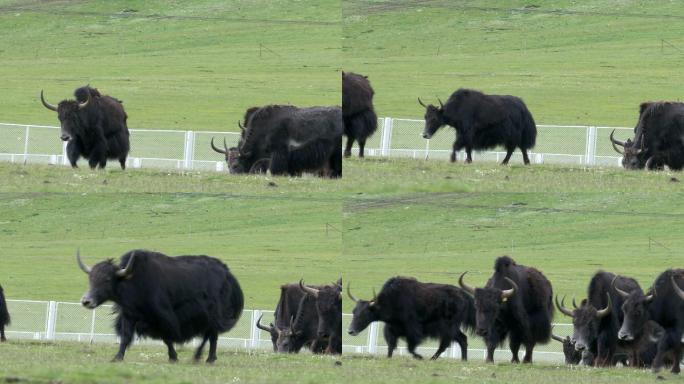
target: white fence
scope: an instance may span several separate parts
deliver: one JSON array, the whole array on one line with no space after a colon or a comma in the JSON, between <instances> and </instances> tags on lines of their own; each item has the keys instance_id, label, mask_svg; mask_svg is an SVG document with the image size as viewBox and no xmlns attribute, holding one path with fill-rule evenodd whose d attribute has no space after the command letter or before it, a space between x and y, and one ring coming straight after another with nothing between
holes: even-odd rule
<instances>
[{"instance_id":1,"label":"white fence","mask_svg":"<svg viewBox=\"0 0 684 384\"><path fill-rule=\"evenodd\" d=\"M228 147L237 145L239 133L223 132L140 129L131 129L131 150L126 167L165 168L221 171L225 169L224 157L210 149L210 139L215 136L215 142L220 148L225 137ZM621 157L612 149L608 138L611 131L615 129L617 138L633 137L633 128L620 127L538 125L537 144L530 156L532 162L537 163L614 166L620 166ZM379 129L366 143L366 155L371 156L449 159L454 138L454 130L448 127L443 128L435 134L431 140L426 140L421 137L424 124L423 120L399 119L387 117L379 119ZM66 155L66 144L59 139L59 127L21 124L0 123L0 160L16 163L34 163L70 165ZM501 161L506 153L501 151L487 151L474 154L474 161ZM522 162L520 151L515 151L511 163ZM458 157L460 162L465 158L462 150ZM118 167L118 163L110 161L109 167Z\"/></svg>"},{"instance_id":2,"label":"white fence","mask_svg":"<svg viewBox=\"0 0 684 384\"><path fill-rule=\"evenodd\" d=\"M12 318L12 324L6 331L8 339L27 339L57 341L98 342L117 343L118 339L113 329L114 317L111 305L103 305L94 310L85 309L80 303L68 302L17 300L7 300L8 308ZM273 310L244 310L241 318L234 328L219 338L219 345L223 348L248 350L272 350L270 335L256 327L256 321L262 314L265 325L272 321ZM387 347L380 335L381 324L375 323L358 336L353 337L345 334L352 317L352 314L343 314L343 353L379 354L384 356L387 352ZM544 346L540 346L535 349L535 360L562 362L563 358L561 343L553 342ZM481 339L476 337L469 337L469 357L477 359L485 354ZM418 352L427 356L433 354L437 347L436 342L429 340L417 347ZM563 336L569 335L572 330L572 324L555 324L554 333ZM460 349L457 344L444 353L443 357L460 358ZM508 360L511 356L505 347L494 354L496 359ZM162 345L161 341L148 339L136 339L135 343ZM395 355L408 355L405 345L401 342ZM193 340L191 345L197 345L200 340Z\"/></svg>"}]
</instances>

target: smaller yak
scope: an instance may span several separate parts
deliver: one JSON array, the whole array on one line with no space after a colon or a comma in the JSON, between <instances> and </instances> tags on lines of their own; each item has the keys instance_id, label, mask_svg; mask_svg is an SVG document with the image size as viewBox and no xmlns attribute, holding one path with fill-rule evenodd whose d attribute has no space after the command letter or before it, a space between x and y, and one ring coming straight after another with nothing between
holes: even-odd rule
<instances>
[{"instance_id":1,"label":"smaller yak","mask_svg":"<svg viewBox=\"0 0 684 384\"><path fill-rule=\"evenodd\" d=\"M42 89L40 95L42 104L48 109L56 112L61 125L60 139L68 142L66 152L72 167L76 168L78 159L82 157L88 159L90 168L94 169L98 166L104 170L108 159L118 159L122 169L125 169L126 161L130 148L129 133L127 125L127 116L120 100L109 96L103 95L96 89L86 86L75 90L76 100L63 100L56 107L45 100Z\"/></svg>"},{"instance_id":2,"label":"smaller yak","mask_svg":"<svg viewBox=\"0 0 684 384\"><path fill-rule=\"evenodd\" d=\"M219 334L231 330L240 318L244 305L243 293L238 282L224 263L215 258L207 256L182 256L170 257L157 252L142 250L135 250L123 254L119 266L112 260L103 261L90 268L81 261L80 251L76 255L78 265L89 277L89 289L81 299L82 306L93 310L107 300L114 301L116 315L115 328L120 340L120 348L113 361L121 361L135 334L162 340L168 349L169 362L177 362L177 356L173 343L186 343L194 337L203 337L194 355L196 361L200 359L206 342L210 343L207 363L213 363L216 359L217 342Z\"/></svg>"},{"instance_id":3,"label":"smaller yak","mask_svg":"<svg viewBox=\"0 0 684 384\"><path fill-rule=\"evenodd\" d=\"M671 372L679 374L683 351L682 340L684 329L684 290L679 286L684 285L684 269L671 269L665 271L658 276L650 289L646 294L639 290L628 292L617 290L624 300L622 307L624 318L618 333L619 339L623 341L633 341L645 338L656 340L657 344L657 352L652 365L652 370L657 373L668 360L672 362Z\"/></svg>"},{"instance_id":4,"label":"smaller yak","mask_svg":"<svg viewBox=\"0 0 684 384\"><path fill-rule=\"evenodd\" d=\"M423 133L424 139L430 139L438 129L447 124L456 129L456 137L451 156L451 161L456 162L456 153L465 147L467 164L472 162L471 150L481 150L493 148L500 145L504 146L507 152L502 164L507 164L516 147L521 149L525 165L530 163L527 151L535 146L537 131L533 117L522 100L518 97L507 95L487 95L479 91L468 89L459 89L450 96L446 104L440 102L440 106L426 105L418 98L419 104L426 108L425 117L425 127Z\"/></svg>"},{"instance_id":5,"label":"smaller yak","mask_svg":"<svg viewBox=\"0 0 684 384\"><path fill-rule=\"evenodd\" d=\"M315 303L318 316L318 326L317 333L319 339L327 339L328 343L325 352L332 354L342 354L342 282L341 277L336 283L319 287L307 286L303 284L303 280L300 280L299 285L300 289L307 294L315 298Z\"/></svg>"},{"instance_id":6,"label":"smaller yak","mask_svg":"<svg viewBox=\"0 0 684 384\"><path fill-rule=\"evenodd\" d=\"M647 102L640 105L640 115L635 130L634 138L621 141L614 138L615 131L611 132L610 140L615 151L623 155L622 164L625 169L642 169L646 168L650 170L662 169L666 166L673 170L681 170L684 166L684 103L676 102Z\"/></svg>"},{"instance_id":7,"label":"smaller yak","mask_svg":"<svg viewBox=\"0 0 684 384\"><path fill-rule=\"evenodd\" d=\"M551 336L552 339L561 343L563 348L563 351L565 359L565 363L569 365L576 365L580 364L583 360L583 351L580 351L575 348L575 342L568 336L563 338L552 333ZM591 365L590 363L586 365Z\"/></svg>"},{"instance_id":8,"label":"smaller yak","mask_svg":"<svg viewBox=\"0 0 684 384\"><path fill-rule=\"evenodd\" d=\"M545 343L549 341L551 334L551 321L553 317L552 286L543 274L537 269L517 264L514 260L507 256L496 258L493 276L488 280L484 288L474 288L465 284L463 278L467 271L459 277L459 283L463 289L472 294L475 298L476 318L476 333L484 338L487 349L486 362L493 362L495 348L503 342L508 335L513 364L519 362L518 354L520 346L524 345L526 350L523 363L532 363L533 349L537 343Z\"/></svg>"},{"instance_id":9,"label":"smaller yak","mask_svg":"<svg viewBox=\"0 0 684 384\"><path fill-rule=\"evenodd\" d=\"M256 327L270 333L274 351L284 353L298 353L303 347L307 347L314 353L322 353L326 346L324 341L318 339L318 317L315 298L302 292L298 283L281 285L281 294L274 313L275 325L271 323L268 327L260 323L261 317L257 320Z\"/></svg>"},{"instance_id":10,"label":"smaller yak","mask_svg":"<svg viewBox=\"0 0 684 384\"><path fill-rule=\"evenodd\" d=\"M342 151L341 147L343 128L342 112L340 107L322 107L300 108L288 105L271 105L255 109L251 108L245 115L246 119L238 147L228 148L225 142L223 151L211 143L212 149L225 155L231 173L261 173L268 169L273 175L282 175L299 176L304 172L335 178L342 177Z\"/></svg>"},{"instance_id":11,"label":"smaller yak","mask_svg":"<svg viewBox=\"0 0 684 384\"><path fill-rule=\"evenodd\" d=\"M439 346L432 359L437 359L454 340L459 344L463 361L467 361L467 336L461 331L475 328L475 308L473 298L463 290L449 284L424 283L409 277L393 277L386 281L378 295L374 294L371 300L356 299L351 293L349 284L347 290L348 297L356 303L348 333L353 336L358 335L372 322L381 321L385 323L384 336L388 346L388 357L392 357L399 337L406 338L409 352L417 359L423 359L415 350L425 337L439 338Z\"/></svg>"},{"instance_id":12,"label":"smaller yak","mask_svg":"<svg viewBox=\"0 0 684 384\"><path fill-rule=\"evenodd\" d=\"M5 330L5 326L10 325L11 321L10 314L9 314L2 286L0 286L0 342L6 341Z\"/></svg>"},{"instance_id":13,"label":"smaller yak","mask_svg":"<svg viewBox=\"0 0 684 384\"><path fill-rule=\"evenodd\" d=\"M367 138L373 135L377 128L378 119L373 106L373 101L374 91L370 84L367 77L362 75L342 71L342 107L344 123L344 135L347 136L347 141L344 156L347 157L351 156L351 152L354 141L358 141L359 149L359 157L364 157L364 150Z\"/></svg>"}]
</instances>

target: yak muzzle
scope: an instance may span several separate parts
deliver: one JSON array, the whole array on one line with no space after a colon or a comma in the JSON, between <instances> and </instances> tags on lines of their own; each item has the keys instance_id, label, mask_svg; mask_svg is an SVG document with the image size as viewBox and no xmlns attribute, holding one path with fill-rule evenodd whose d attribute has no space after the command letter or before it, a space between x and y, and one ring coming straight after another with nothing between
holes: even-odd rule
<instances>
[{"instance_id":1,"label":"yak muzzle","mask_svg":"<svg viewBox=\"0 0 684 384\"><path fill-rule=\"evenodd\" d=\"M628 333L621 330L620 331L618 334L618 338L621 340L626 341L631 341L634 339L633 335L629 334Z\"/></svg>"},{"instance_id":2,"label":"yak muzzle","mask_svg":"<svg viewBox=\"0 0 684 384\"><path fill-rule=\"evenodd\" d=\"M476 330L476 334L483 337L487 336L488 332L488 330L487 329L479 328Z\"/></svg>"},{"instance_id":3,"label":"yak muzzle","mask_svg":"<svg viewBox=\"0 0 684 384\"><path fill-rule=\"evenodd\" d=\"M426 139L430 139L432 135L429 134L424 132L422 135L423 138Z\"/></svg>"},{"instance_id":4,"label":"yak muzzle","mask_svg":"<svg viewBox=\"0 0 684 384\"><path fill-rule=\"evenodd\" d=\"M86 295L84 295L81 300L81 305L89 309L93 309L97 307L96 301Z\"/></svg>"},{"instance_id":5,"label":"yak muzzle","mask_svg":"<svg viewBox=\"0 0 684 384\"><path fill-rule=\"evenodd\" d=\"M60 139L63 141L68 141L72 138L70 136L66 134L62 134L61 136L60 134Z\"/></svg>"},{"instance_id":6,"label":"yak muzzle","mask_svg":"<svg viewBox=\"0 0 684 384\"><path fill-rule=\"evenodd\" d=\"M358 334L358 332L354 330L350 329L349 328L348 333L349 335L353 336L357 336Z\"/></svg>"}]
</instances>

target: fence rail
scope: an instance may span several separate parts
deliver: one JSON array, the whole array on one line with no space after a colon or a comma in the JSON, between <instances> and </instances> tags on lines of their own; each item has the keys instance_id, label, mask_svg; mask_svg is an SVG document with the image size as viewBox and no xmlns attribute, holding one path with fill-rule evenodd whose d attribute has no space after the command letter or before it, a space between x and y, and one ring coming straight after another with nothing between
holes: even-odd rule
<instances>
[{"instance_id":1,"label":"fence rail","mask_svg":"<svg viewBox=\"0 0 684 384\"><path fill-rule=\"evenodd\" d=\"M84 309L79 303L69 302L18 300L7 300L8 308L12 316L12 325L5 331L10 339L27 339L57 341L70 341L94 343L115 343L119 340L113 329L114 317L111 305L103 305L93 310ZM269 321L274 311L252 309L243 311L242 317L231 331L219 338L219 345L223 348L246 350L272 350L270 335L256 327L256 322L263 314L265 322ZM357 337L344 336L343 353L375 354L384 355L388 350L380 334L381 325L375 322ZM561 345L555 342L535 348L535 359L540 360L559 362L563 361ZM480 338L470 337L468 351L471 356L484 355L485 350ZM437 342L427 340L416 350L423 355L433 354L437 347ZM572 324L555 324L554 332L563 336L570 334L572 330ZM451 358L460 358L460 350L456 344L442 355ZM511 358L508 350L502 349L495 353L497 359L506 360ZM148 339L137 339L135 343L163 345L160 341ZM347 328L352 318L352 314L343 314L343 329ZM399 355L409 354L404 346L400 346L395 353ZM192 340L191 345L198 345L201 339Z\"/></svg>"},{"instance_id":2,"label":"fence rail","mask_svg":"<svg viewBox=\"0 0 684 384\"><path fill-rule=\"evenodd\" d=\"M189 170L208 170L221 172L225 170L224 157L211 149L209 143L213 136L221 143L224 138L230 147L237 145L240 134L235 132L229 132L139 129L131 129L131 150L126 167L139 168L171 168ZM621 157L612 150L609 139L610 132L615 128L617 137L624 138L633 136L633 128L569 125L537 125L538 134L536 148L529 154L532 163L569 164L589 166L620 166ZM427 159L449 159L454 138L451 128L443 128L429 140L422 139L423 120L403 119L387 117L379 119L379 130L366 143L367 156L386 157L405 157ZM59 141L59 127L25 124L0 123L0 160L16 163L38 163L58 165L70 165L66 153L66 143ZM485 151L474 154L475 161L501 161L506 153L502 151ZM512 157L512 162L522 162L521 155L518 150ZM458 154L459 162L465 158L463 151Z\"/></svg>"}]
</instances>

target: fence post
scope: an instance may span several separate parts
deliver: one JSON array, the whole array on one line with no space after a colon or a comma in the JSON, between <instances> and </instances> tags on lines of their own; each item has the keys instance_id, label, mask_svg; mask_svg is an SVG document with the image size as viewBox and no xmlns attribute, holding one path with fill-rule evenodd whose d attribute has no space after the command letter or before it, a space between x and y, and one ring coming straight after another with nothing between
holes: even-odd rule
<instances>
[{"instance_id":1,"label":"fence post","mask_svg":"<svg viewBox=\"0 0 684 384\"><path fill-rule=\"evenodd\" d=\"M90 341L91 345L94 341L95 325L96 313L96 309L93 309L92 312L91 322Z\"/></svg>"},{"instance_id":2,"label":"fence post","mask_svg":"<svg viewBox=\"0 0 684 384\"><path fill-rule=\"evenodd\" d=\"M382 156L390 157L390 153L391 139L393 127L393 119L385 116L383 124L383 128L381 142L381 150Z\"/></svg>"},{"instance_id":3,"label":"fence post","mask_svg":"<svg viewBox=\"0 0 684 384\"><path fill-rule=\"evenodd\" d=\"M378 322L372 322L369 330L368 341L368 352L371 354L376 354L377 352L378 326Z\"/></svg>"},{"instance_id":4,"label":"fence post","mask_svg":"<svg viewBox=\"0 0 684 384\"><path fill-rule=\"evenodd\" d=\"M428 160L429 156L430 144L430 139L428 139L424 141L426 141L425 154L425 160Z\"/></svg>"},{"instance_id":5,"label":"fence post","mask_svg":"<svg viewBox=\"0 0 684 384\"><path fill-rule=\"evenodd\" d=\"M595 126L588 126L586 134L585 165L592 166L590 165L595 165L596 148L597 134L597 130Z\"/></svg>"},{"instance_id":6,"label":"fence post","mask_svg":"<svg viewBox=\"0 0 684 384\"><path fill-rule=\"evenodd\" d=\"M64 141L62 147L62 164L66 166L70 165L69 160L67 156L67 146L68 142Z\"/></svg>"},{"instance_id":7,"label":"fence post","mask_svg":"<svg viewBox=\"0 0 684 384\"><path fill-rule=\"evenodd\" d=\"M48 305L48 309L46 327L46 340L54 340L55 338L56 317L57 313L57 303L54 301L49 301Z\"/></svg>"},{"instance_id":8,"label":"fence post","mask_svg":"<svg viewBox=\"0 0 684 384\"><path fill-rule=\"evenodd\" d=\"M183 169L192 169L193 165L194 151L194 131L186 131L185 136L184 160L183 165Z\"/></svg>"},{"instance_id":9,"label":"fence post","mask_svg":"<svg viewBox=\"0 0 684 384\"><path fill-rule=\"evenodd\" d=\"M24 153L24 159L23 163L26 164L28 159L28 155L29 137L29 133L30 127L28 124L26 127L25 134Z\"/></svg>"},{"instance_id":10,"label":"fence post","mask_svg":"<svg viewBox=\"0 0 684 384\"><path fill-rule=\"evenodd\" d=\"M257 320L261 314L261 310L253 310L250 321L250 349L254 349L258 348L259 344L260 336L260 332L256 325Z\"/></svg>"}]
</instances>

